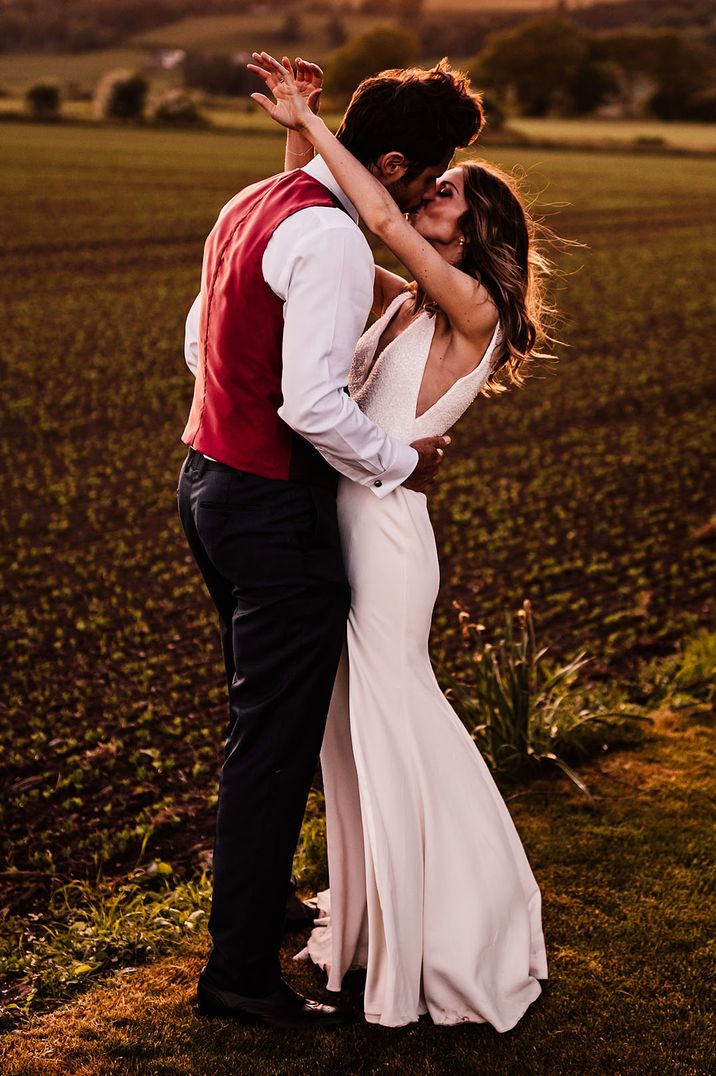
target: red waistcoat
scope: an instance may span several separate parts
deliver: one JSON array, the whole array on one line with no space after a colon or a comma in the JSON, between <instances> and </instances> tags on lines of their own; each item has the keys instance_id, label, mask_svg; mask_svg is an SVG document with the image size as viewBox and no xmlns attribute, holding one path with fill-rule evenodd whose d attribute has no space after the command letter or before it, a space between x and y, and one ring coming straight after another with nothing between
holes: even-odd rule
<instances>
[{"instance_id":1,"label":"red waistcoat","mask_svg":"<svg viewBox=\"0 0 716 1076\"><path fill-rule=\"evenodd\" d=\"M207 238L203 262L196 383L192 405L182 440L197 450L236 469L270 478L308 482L335 487L338 476L315 448L288 427L276 413L283 400L281 389L282 367L283 304L262 277L262 258L274 230L293 213L311 206L339 207L337 201L325 186L299 169L252 185L235 196Z\"/></svg>"}]
</instances>

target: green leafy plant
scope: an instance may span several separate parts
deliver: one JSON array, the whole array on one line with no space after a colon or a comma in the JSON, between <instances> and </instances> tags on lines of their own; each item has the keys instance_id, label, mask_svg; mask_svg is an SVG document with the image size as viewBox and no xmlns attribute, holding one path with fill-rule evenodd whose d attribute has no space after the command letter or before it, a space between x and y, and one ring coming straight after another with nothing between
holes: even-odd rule
<instances>
[{"instance_id":1,"label":"green leafy plant","mask_svg":"<svg viewBox=\"0 0 716 1076\"><path fill-rule=\"evenodd\" d=\"M629 722L651 720L640 713L589 704L578 676L590 661L582 652L569 662L560 664L549 661L546 647L538 646L533 612L529 601L525 601L516 616L505 615L503 634L493 642L487 641L485 626L472 621L469 613L456 602L463 640L471 651L468 677L461 681L448 674L448 695L455 703L462 719L493 772L508 778L517 778L550 763L562 770L582 792L589 796L587 787L570 763L607 747L609 743L633 738L633 725L628 729Z\"/></svg>"},{"instance_id":2,"label":"green leafy plant","mask_svg":"<svg viewBox=\"0 0 716 1076\"><path fill-rule=\"evenodd\" d=\"M177 880L171 864L154 860L144 868L134 870L121 885L102 885L76 880L56 889L45 915L12 916L6 921L0 946L0 966L13 986L1 1012L0 1021L9 1027L31 1008L50 1006L70 997L80 986L114 970L144 963L176 948L190 935L204 926L209 907L210 882L206 872L187 880Z\"/></svg>"},{"instance_id":3,"label":"green leafy plant","mask_svg":"<svg viewBox=\"0 0 716 1076\"><path fill-rule=\"evenodd\" d=\"M688 696L695 701L702 701L712 706L716 700L716 632L703 630L685 644L673 685L679 693Z\"/></svg>"},{"instance_id":4,"label":"green leafy plant","mask_svg":"<svg viewBox=\"0 0 716 1076\"><path fill-rule=\"evenodd\" d=\"M701 712L712 710L716 701L716 632L704 629L682 643L677 653L665 658L653 660L642 664L633 683L628 684L630 694L635 700L652 708L663 707L673 710Z\"/></svg>"}]
</instances>

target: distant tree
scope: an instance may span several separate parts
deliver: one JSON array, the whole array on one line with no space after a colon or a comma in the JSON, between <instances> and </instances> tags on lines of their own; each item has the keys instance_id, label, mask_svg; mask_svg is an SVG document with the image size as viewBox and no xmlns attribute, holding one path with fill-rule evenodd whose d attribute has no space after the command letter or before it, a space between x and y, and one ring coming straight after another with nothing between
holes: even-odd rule
<instances>
[{"instance_id":1,"label":"distant tree","mask_svg":"<svg viewBox=\"0 0 716 1076\"><path fill-rule=\"evenodd\" d=\"M608 99L613 98L619 91L619 73L613 64L596 59L590 46L589 52L575 74L568 95L568 111L577 115L585 115L594 111Z\"/></svg>"},{"instance_id":2,"label":"distant tree","mask_svg":"<svg viewBox=\"0 0 716 1076\"><path fill-rule=\"evenodd\" d=\"M376 28L351 40L331 57L327 65L325 84L326 95L345 100L351 95L360 81L384 69L408 67L415 63L418 53L418 40L413 34L394 26L390 25Z\"/></svg>"},{"instance_id":3,"label":"distant tree","mask_svg":"<svg viewBox=\"0 0 716 1076\"><path fill-rule=\"evenodd\" d=\"M476 84L493 90L502 101L513 99L515 106L524 115L545 115L556 108L563 112L592 110L608 90L607 70L600 68L591 53L589 37L569 19L551 15L524 22L514 29L490 36L483 50L469 68Z\"/></svg>"},{"instance_id":4,"label":"distant tree","mask_svg":"<svg viewBox=\"0 0 716 1076\"><path fill-rule=\"evenodd\" d=\"M60 115L61 96L59 87L55 82L44 81L36 84L29 88L24 96L27 109L34 118L42 120L58 119Z\"/></svg>"},{"instance_id":5,"label":"distant tree","mask_svg":"<svg viewBox=\"0 0 716 1076\"><path fill-rule=\"evenodd\" d=\"M646 99L647 108L661 119L690 118L693 101L716 87L716 79L713 73L716 66L716 50L705 42L695 40L673 30L630 28L598 36L594 40L594 51L598 58L615 66L619 73L619 93L626 109L637 110ZM648 92L644 94L645 84Z\"/></svg>"},{"instance_id":6,"label":"distant tree","mask_svg":"<svg viewBox=\"0 0 716 1076\"><path fill-rule=\"evenodd\" d=\"M357 9L362 13L369 14L386 14L386 0L362 0Z\"/></svg>"},{"instance_id":7,"label":"distant tree","mask_svg":"<svg viewBox=\"0 0 716 1076\"><path fill-rule=\"evenodd\" d=\"M29 13L9 8L0 11L0 51L6 52L23 47L31 33L32 22Z\"/></svg>"},{"instance_id":8,"label":"distant tree","mask_svg":"<svg viewBox=\"0 0 716 1076\"><path fill-rule=\"evenodd\" d=\"M488 134L492 132L498 131L504 126L505 120L505 115L504 110L496 98L489 93L483 93L483 108L486 119L486 123L485 132Z\"/></svg>"},{"instance_id":9,"label":"distant tree","mask_svg":"<svg viewBox=\"0 0 716 1076\"><path fill-rule=\"evenodd\" d=\"M679 34L676 39L668 57L657 72L657 88L648 103L649 110L661 120L675 120L692 118L692 110L699 99L707 99L710 92L716 89L716 77L713 72L716 65L716 55L713 50L696 41L692 41Z\"/></svg>"},{"instance_id":10,"label":"distant tree","mask_svg":"<svg viewBox=\"0 0 716 1076\"><path fill-rule=\"evenodd\" d=\"M420 42L421 55L432 56L467 56L477 54L494 28L491 24L492 19L483 15L475 15L459 11L452 13L448 19L442 14L433 13L422 15L417 23L413 20L410 25L415 26Z\"/></svg>"},{"instance_id":11,"label":"distant tree","mask_svg":"<svg viewBox=\"0 0 716 1076\"><path fill-rule=\"evenodd\" d=\"M184 82L187 87L204 90L206 93L223 96L247 96L255 90L264 90L264 83L246 70L246 63L250 61L249 54L221 54L189 53L182 66Z\"/></svg>"},{"instance_id":12,"label":"distant tree","mask_svg":"<svg viewBox=\"0 0 716 1076\"><path fill-rule=\"evenodd\" d=\"M141 73L124 70L115 70L108 73L98 85L95 97L95 110L100 117L110 119L133 120L143 116L149 86L147 80Z\"/></svg>"},{"instance_id":13,"label":"distant tree","mask_svg":"<svg viewBox=\"0 0 716 1076\"><path fill-rule=\"evenodd\" d=\"M345 24L337 13L329 17L325 25L325 34L328 41L332 48L337 48L345 44L348 38L348 33Z\"/></svg>"},{"instance_id":14,"label":"distant tree","mask_svg":"<svg viewBox=\"0 0 716 1076\"><path fill-rule=\"evenodd\" d=\"M300 16L297 12L289 11L284 18L277 38L283 43L288 44L292 44L300 38L302 31L302 21Z\"/></svg>"},{"instance_id":15,"label":"distant tree","mask_svg":"<svg viewBox=\"0 0 716 1076\"><path fill-rule=\"evenodd\" d=\"M392 7L401 20L407 19L413 21L420 15L424 6L424 0L392 0L392 4L386 5Z\"/></svg>"},{"instance_id":16,"label":"distant tree","mask_svg":"<svg viewBox=\"0 0 716 1076\"><path fill-rule=\"evenodd\" d=\"M424 0L362 0L357 6L360 11L366 14L395 15L402 19L407 18L414 21L424 7Z\"/></svg>"},{"instance_id":17,"label":"distant tree","mask_svg":"<svg viewBox=\"0 0 716 1076\"><path fill-rule=\"evenodd\" d=\"M657 82L662 33L640 28L629 29L597 35L593 40L593 54L598 62L611 65L615 75L616 86L615 93L625 114L636 114L641 110L645 97L654 90Z\"/></svg>"},{"instance_id":18,"label":"distant tree","mask_svg":"<svg viewBox=\"0 0 716 1076\"><path fill-rule=\"evenodd\" d=\"M172 126L182 126L189 127L204 126L207 122L193 98L188 94L180 89L175 88L164 92L154 104L151 115L155 122Z\"/></svg>"},{"instance_id":19,"label":"distant tree","mask_svg":"<svg viewBox=\"0 0 716 1076\"><path fill-rule=\"evenodd\" d=\"M691 96L686 103L684 118L693 121L709 123L716 123L716 87L710 87Z\"/></svg>"},{"instance_id":20,"label":"distant tree","mask_svg":"<svg viewBox=\"0 0 716 1076\"><path fill-rule=\"evenodd\" d=\"M68 51L79 53L108 47L117 41L119 35L115 29L87 21L68 24L65 39L64 46Z\"/></svg>"}]
</instances>

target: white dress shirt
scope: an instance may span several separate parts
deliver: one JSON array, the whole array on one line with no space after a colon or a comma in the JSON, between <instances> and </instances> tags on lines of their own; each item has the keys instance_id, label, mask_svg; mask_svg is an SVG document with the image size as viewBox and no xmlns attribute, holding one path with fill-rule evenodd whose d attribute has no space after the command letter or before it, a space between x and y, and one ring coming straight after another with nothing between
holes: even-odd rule
<instances>
[{"instance_id":1,"label":"white dress shirt","mask_svg":"<svg viewBox=\"0 0 716 1076\"><path fill-rule=\"evenodd\" d=\"M370 249L357 224L358 214L319 155L303 169L337 196L347 212L320 206L299 210L281 223L270 238L261 263L264 280L284 304L282 402L277 412L284 422L313 445L338 472L370 488L380 497L392 491L412 473L419 459L416 450L394 438L368 419L344 390L357 341L365 326L373 301L374 263ZM186 322L185 359L193 374L197 371L200 294L192 305Z\"/></svg>"}]
</instances>

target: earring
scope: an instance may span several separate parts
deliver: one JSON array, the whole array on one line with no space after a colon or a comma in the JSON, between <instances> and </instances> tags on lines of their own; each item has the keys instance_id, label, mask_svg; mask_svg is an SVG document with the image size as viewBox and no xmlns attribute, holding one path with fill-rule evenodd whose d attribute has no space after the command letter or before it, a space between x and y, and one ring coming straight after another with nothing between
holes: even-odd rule
<instances>
[{"instance_id":1,"label":"earring","mask_svg":"<svg viewBox=\"0 0 716 1076\"><path fill-rule=\"evenodd\" d=\"M462 237L460 237L459 240L459 244L461 247L465 245L465 239Z\"/></svg>"}]
</instances>

